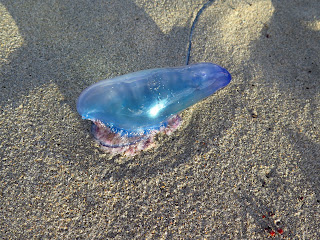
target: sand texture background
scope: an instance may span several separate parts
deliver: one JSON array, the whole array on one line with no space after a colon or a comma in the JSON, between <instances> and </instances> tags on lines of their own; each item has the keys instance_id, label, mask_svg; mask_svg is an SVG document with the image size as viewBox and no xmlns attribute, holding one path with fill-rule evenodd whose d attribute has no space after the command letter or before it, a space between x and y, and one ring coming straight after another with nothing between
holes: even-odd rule
<instances>
[{"instance_id":1,"label":"sand texture background","mask_svg":"<svg viewBox=\"0 0 320 240\"><path fill-rule=\"evenodd\" d=\"M0 158L0 239L266 239L271 237L266 228L275 230L275 239L319 239L320 231L320 0L219 0L204 11L195 29L191 62L213 62L227 68L234 77L229 86L181 113L184 125L171 136L160 135L157 139L158 147L133 157L111 156L100 151L89 132L90 124L76 113L76 99L84 88L100 80L143 69L184 65L190 27L197 12L206 0L155 1L151 0L68 1L52 0L31 1L19 0L0 0ZM281 227L283 234L277 232Z\"/></svg>"}]
</instances>

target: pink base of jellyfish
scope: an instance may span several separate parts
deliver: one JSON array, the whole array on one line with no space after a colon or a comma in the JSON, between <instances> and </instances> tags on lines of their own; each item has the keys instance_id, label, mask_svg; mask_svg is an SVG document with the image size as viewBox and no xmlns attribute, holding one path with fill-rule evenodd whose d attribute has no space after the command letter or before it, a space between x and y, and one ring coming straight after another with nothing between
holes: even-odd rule
<instances>
[{"instance_id":1,"label":"pink base of jellyfish","mask_svg":"<svg viewBox=\"0 0 320 240\"><path fill-rule=\"evenodd\" d=\"M93 121L92 132L95 139L101 146L102 150L113 155L120 154L126 155L133 156L139 153L143 150L150 149L156 145L155 140L155 136L159 133L163 133L169 135L177 129L181 125L182 119L177 115L175 115L167 121L167 125L162 127L158 130L153 130L146 134L141 134L133 136L124 135L114 132L108 127L106 126L99 120Z\"/></svg>"}]
</instances>

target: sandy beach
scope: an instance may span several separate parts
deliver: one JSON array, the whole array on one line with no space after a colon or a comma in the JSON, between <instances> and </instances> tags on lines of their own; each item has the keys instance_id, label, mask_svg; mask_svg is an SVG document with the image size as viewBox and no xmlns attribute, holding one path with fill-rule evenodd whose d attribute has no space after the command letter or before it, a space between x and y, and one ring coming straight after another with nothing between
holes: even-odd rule
<instances>
[{"instance_id":1,"label":"sandy beach","mask_svg":"<svg viewBox=\"0 0 320 240\"><path fill-rule=\"evenodd\" d=\"M133 157L107 154L101 151L90 134L90 122L82 119L76 111L76 100L83 89L101 80L144 69L185 65L190 27L198 11L207 0L154 1L150 0L70 1L44 0L40 1L0 0L0 158L0 239L320 239L320 0L218 0L203 12L194 31L190 63L213 62L226 68L232 74L232 81L227 87L182 112L183 125L170 136L157 135L157 146Z\"/></svg>"}]
</instances>

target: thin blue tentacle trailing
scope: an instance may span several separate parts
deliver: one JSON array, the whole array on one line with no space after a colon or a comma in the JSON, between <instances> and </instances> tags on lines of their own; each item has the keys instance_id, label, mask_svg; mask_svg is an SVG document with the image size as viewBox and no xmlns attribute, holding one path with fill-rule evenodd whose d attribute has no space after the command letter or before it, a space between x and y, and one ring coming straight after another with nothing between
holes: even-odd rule
<instances>
[{"instance_id":1,"label":"thin blue tentacle trailing","mask_svg":"<svg viewBox=\"0 0 320 240\"><path fill-rule=\"evenodd\" d=\"M195 26L197 23L200 16L205 9L212 4L215 0L208 0L210 1L206 2L198 12L194 20L190 30L189 38L189 42L186 60L186 65L190 64L189 63L191 51L192 45L192 37Z\"/></svg>"},{"instance_id":2,"label":"thin blue tentacle trailing","mask_svg":"<svg viewBox=\"0 0 320 240\"><path fill-rule=\"evenodd\" d=\"M155 145L155 135L161 132L169 134L178 128L182 120L177 114L214 93L218 90L228 85L231 80L231 76L229 72L222 67L212 63L201 63L189 64L192 36L193 30L200 15L214 0L210 0L199 10L193 23L190 31L189 40L189 45L186 65L179 67L159 68L140 71L127 74L110 79L103 80L88 87L81 93L77 101L77 110L83 119L91 120L93 124L91 130L95 139L102 147L106 151L113 154L123 153L130 155L134 155L138 153L142 150L150 148Z\"/></svg>"}]
</instances>

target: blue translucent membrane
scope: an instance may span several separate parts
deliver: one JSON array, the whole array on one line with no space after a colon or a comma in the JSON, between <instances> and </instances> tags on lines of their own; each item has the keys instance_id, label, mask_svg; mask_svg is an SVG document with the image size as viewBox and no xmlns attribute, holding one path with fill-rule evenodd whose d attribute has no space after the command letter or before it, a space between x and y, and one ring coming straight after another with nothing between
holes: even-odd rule
<instances>
[{"instance_id":1,"label":"blue translucent membrane","mask_svg":"<svg viewBox=\"0 0 320 240\"><path fill-rule=\"evenodd\" d=\"M82 92L77 102L77 110L84 119L99 120L116 131L133 132L135 133L144 132L154 129L159 129L171 116L176 114L210 95L229 84L231 80L231 76L227 70L217 65L210 63L199 63L180 67L152 69L140 71L101 81L89 87Z\"/></svg>"}]
</instances>

